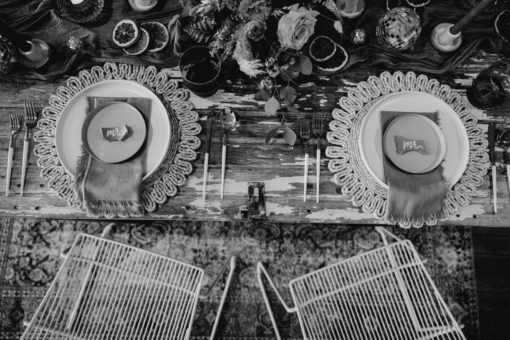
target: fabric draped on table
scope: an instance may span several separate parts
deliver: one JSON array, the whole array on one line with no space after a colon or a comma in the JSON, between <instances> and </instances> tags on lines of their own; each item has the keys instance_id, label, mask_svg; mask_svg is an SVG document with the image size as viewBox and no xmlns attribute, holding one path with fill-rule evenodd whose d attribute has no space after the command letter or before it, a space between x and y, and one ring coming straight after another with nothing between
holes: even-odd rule
<instances>
[{"instance_id":1,"label":"fabric draped on table","mask_svg":"<svg viewBox=\"0 0 510 340\"><path fill-rule=\"evenodd\" d=\"M130 57L112 43L111 35L115 24L122 19L131 18L139 22L158 21L167 25L173 16L182 12L181 1L160 1L157 7L147 13L139 13L132 10L127 1L104 0L107 20L100 21L94 25L83 26L58 17L55 0L8 0L0 3L0 14L4 20L10 24L14 30L28 38L38 37L46 41L52 46L53 57L48 65L38 70L27 70L20 67L14 69L8 79L19 81L30 79L52 80L67 74L73 74L78 70L108 61L168 67L176 66L178 60L170 46L157 53L146 53L139 57ZM344 38L339 43L345 46L350 56L345 70L356 66L379 66L393 70L410 70L432 74L443 74L451 71L470 56L485 39L494 46L501 40L497 36L493 27L495 17L498 9L510 6L510 0L502 0L478 17L463 30L464 43L460 49L451 53L439 53L431 46L429 39L431 30L435 25L445 22L453 22L465 14L470 8L458 6L459 0L433 1L422 9L417 10L422 20L423 30L413 51L393 52L380 47L375 36L375 28L377 21L386 11L386 0L366 0L366 9L360 18L344 20L345 32ZM369 39L367 44L357 47L350 45L348 35L354 28L362 28L367 31ZM74 52L65 47L71 35L84 40L85 46L82 51ZM390 1L390 7L397 6L392 4L398 1ZM274 0L275 5L283 1Z\"/></svg>"},{"instance_id":2,"label":"fabric draped on table","mask_svg":"<svg viewBox=\"0 0 510 340\"><path fill-rule=\"evenodd\" d=\"M75 189L78 198L82 203L88 215L94 217L139 217L143 215L143 210L141 194L143 176L146 172L146 148L142 147L140 151L127 161L120 163L112 164L101 161L92 156L84 148L78 161L77 172L75 178ZM89 112L106 105L113 100L128 103L141 112L146 120L150 120L151 98L122 98L90 97L89 102Z\"/></svg>"},{"instance_id":3,"label":"fabric draped on table","mask_svg":"<svg viewBox=\"0 0 510 340\"><path fill-rule=\"evenodd\" d=\"M416 11L421 18L422 31L413 49L401 52L387 50L378 45L375 29L378 20L386 11L386 1L368 1L366 3L366 9L361 17L354 20L355 27L365 29L368 33L368 40L366 44L355 48L348 49L350 58L345 68L350 68L356 65L362 65L366 67L379 66L391 70L413 71L419 73L424 73L440 75L451 71L465 60L484 42L489 46L496 47L501 40L497 35L494 28L494 21L499 11L510 6L510 0L499 1L484 11L462 30L463 43L458 50L448 53L439 52L431 45L430 40L432 29L440 23L455 23L471 9L460 5L461 1L456 0L434 1ZM399 2L394 0L389 2L391 8L396 7ZM353 23L346 22L348 32ZM400 5L405 6L405 2L401 0Z\"/></svg>"},{"instance_id":4,"label":"fabric draped on table","mask_svg":"<svg viewBox=\"0 0 510 340\"><path fill-rule=\"evenodd\" d=\"M181 6L178 1L159 1L158 6L148 13L139 13L132 10L127 0L120 1L114 0L105 0L105 20L86 25L82 25L59 17L55 0L9 0L0 2L0 15L10 26L14 30L28 39L39 38L47 42L51 48L51 58L49 63L41 69L35 70L27 70L18 65L6 78L13 81L34 80L52 80L75 73L79 70L109 61L139 65L153 65L159 67L168 67L177 65L177 59L169 47L158 53L145 54L139 57L131 57L114 45L111 36L115 24L122 19L129 18L142 22L151 21L157 21L167 25L170 18L181 11ZM74 52L67 47L67 42L71 36L82 39L84 46L82 50Z\"/></svg>"},{"instance_id":5,"label":"fabric draped on table","mask_svg":"<svg viewBox=\"0 0 510 340\"><path fill-rule=\"evenodd\" d=\"M386 210L386 219L391 223L398 223L404 220L427 220L431 217L440 218L442 209L443 201L448 189L447 185L443 178L443 167L440 165L427 173L419 174L408 173L399 169L385 156L383 156L383 165L385 177L388 184L388 198ZM381 111L381 118L382 136L388 125L396 118L406 113L401 112ZM422 115L429 118L437 123L437 112L435 113L419 113Z\"/></svg>"}]
</instances>

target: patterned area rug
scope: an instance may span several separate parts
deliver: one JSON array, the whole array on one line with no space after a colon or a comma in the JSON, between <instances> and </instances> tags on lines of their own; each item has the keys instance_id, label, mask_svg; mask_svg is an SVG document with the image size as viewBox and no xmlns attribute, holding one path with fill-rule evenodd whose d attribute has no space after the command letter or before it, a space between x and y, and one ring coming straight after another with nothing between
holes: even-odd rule
<instances>
[{"instance_id":1,"label":"patterned area rug","mask_svg":"<svg viewBox=\"0 0 510 340\"><path fill-rule=\"evenodd\" d=\"M372 227L352 226L271 224L267 223L246 224L239 223L169 222L119 223L112 229L111 238L204 268L206 275L204 292L232 254L238 257L236 273L218 329L217 339L274 339L275 337L255 276L255 266L258 261L263 261L287 302L291 302L288 286L290 280L311 271L370 250L382 245L379 235ZM99 235L107 222L16 219L0 219L0 340L10 340L19 339L45 293L62 260L61 254L68 250L77 234L83 232ZM426 262L426 266L457 321L468 339L479 339L478 313L471 232L470 228L456 227L428 227L417 230L392 229L399 237L410 239ZM206 299L200 300L192 330L192 339L207 339L210 333L223 287L217 284ZM297 317L286 313L274 303L278 323L283 339L302 339Z\"/></svg>"}]
</instances>

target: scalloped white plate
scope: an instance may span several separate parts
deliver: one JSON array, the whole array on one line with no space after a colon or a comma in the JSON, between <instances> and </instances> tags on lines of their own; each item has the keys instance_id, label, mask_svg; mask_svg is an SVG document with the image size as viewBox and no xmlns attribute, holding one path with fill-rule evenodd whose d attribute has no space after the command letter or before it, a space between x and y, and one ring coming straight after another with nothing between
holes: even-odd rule
<instances>
[{"instance_id":1,"label":"scalloped white plate","mask_svg":"<svg viewBox=\"0 0 510 340\"><path fill-rule=\"evenodd\" d=\"M93 96L104 97L139 97L150 98L152 101L152 105L150 117L148 124L146 141L147 145L147 162L146 166L147 172L144 176L144 180L157 170L166 157L167 151L170 145L171 129L171 123L166 108L156 94L146 87L136 82L125 80L108 80L94 84L86 88L74 96L68 103L62 112L57 123L56 134L56 151L62 165L68 173L75 176L78 159L82 151L82 146L81 133L83 124L85 121L88 104L87 97Z\"/></svg>"},{"instance_id":2,"label":"scalloped white plate","mask_svg":"<svg viewBox=\"0 0 510 340\"><path fill-rule=\"evenodd\" d=\"M467 133L461 119L451 107L442 100L428 93L415 91L407 91L387 95L376 102L369 110L362 123L358 143L362 159L368 170L384 188L388 188L384 175L382 137L380 119L380 111L423 112L433 112L438 111L438 124L445 138L446 146L446 154L441 164L443 168L443 178L451 188L462 176L467 166L469 158L469 141Z\"/></svg>"}]
</instances>

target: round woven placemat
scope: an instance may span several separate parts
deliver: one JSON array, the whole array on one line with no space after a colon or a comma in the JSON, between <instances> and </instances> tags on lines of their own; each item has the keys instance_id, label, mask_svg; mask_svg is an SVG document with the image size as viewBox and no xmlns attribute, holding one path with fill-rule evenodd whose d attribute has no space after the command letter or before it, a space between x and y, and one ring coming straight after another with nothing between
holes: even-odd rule
<instances>
[{"instance_id":1,"label":"round woven placemat","mask_svg":"<svg viewBox=\"0 0 510 340\"><path fill-rule=\"evenodd\" d=\"M459 94L453 91L448 85L440 84L438 80L429 78L423 74L418 76L413 72L404 73L400 72L391 73L384 72L378 76L371 76L365 81L358 83L356 88L350 89L345 97L340 98L339 103L340 108L333 109L333 119L329 125L330 130L327 134L328 141L331 145L327 147L325 155L331 159L328 166L333 175L334 182L341 187L342 194L349 197L355 207L361 207L362 211L373 214L378 218L385 218L388 189L382 186L371 174L362 160L358 143L360 132L361 124L373 105L388 94L404 91L416 91L428 93L444 101L453 109L463 122L469 139L469 160L466 168L461 178L448 192L443 201L443 208L441 213L424 219L415 218L411 219L401 219L395 222L405 228L437 224L439 220L445 220L459 211L461 207L467 205L481 184L489 166L489 158L487 150L488 144L483 132L477 125L477 120L472 114L468 106Z\"/></svg>"},{"instance_id":2,"label":"round woven placemat","mask_svg":"<svg viewBox=\"0 0 510 340\"><path fill-rule=\"evenodd\" d=\"M149 212L156 210L157 206L165 202L168 198L176 195L179 187L186 183L186 176L192 173L193 169L191 162L196 159L196 151L200 146L200 140L198 136L202 129L198 122L199 116L193 109L192 103L188 100L190 95L189 90L179 88L177 81L169 79L165 72L160 72L153 66L146 67L123 64L106 63L102 66L95 66L88 70L80 71L78 75L67 80L66 85L58 87L55 94L50 96L49 105L43 109L41 118L38 123L38 130L33 137L37 143L33 151L38 156L37 164L41 169L41 176L49 181L49 186L57 192L59 196L67 200L70 206L81 208L81 203L77 198L73 189L74 175L67 172L61 164L56 151L56 127L62 112L70 100L81 91L94 84L107 80L115 79L135 81L149 88L160 97L168 112L172 131L170 145L164 161L154 173L142 182L142 203L145 210Z\"/></svg>"}]
</instances>

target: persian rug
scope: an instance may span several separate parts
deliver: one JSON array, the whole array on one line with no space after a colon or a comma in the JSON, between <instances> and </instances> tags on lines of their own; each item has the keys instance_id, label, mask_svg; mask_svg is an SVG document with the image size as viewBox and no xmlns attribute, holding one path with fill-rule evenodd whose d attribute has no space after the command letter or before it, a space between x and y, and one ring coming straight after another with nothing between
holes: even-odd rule
<instances>
[{"instance_id":1,"label":"persian rug","mask_svg":"<svg viewBox=\"0 0 510 340\"><path fill-rule=\"evenodd\" d=\"M290 280L315 270L381 246L383 242L373 227L333 225L301 224L195 222L170 221L128 223L120 222L113 227L110 238L200 267L205 270L204 292L232 254L237 256L237 268L220 322L216 339L274 339L275 335L257 283L255 268L258 261L263 262L286 301L292 303L288 286ZM62 261L61 255L69 249L76 235L82 232L99 235L107 222L89 221L16 219L2 218L0 222L0 340L19 339L43 297ZM426 227L416 230L390 229L400 237L409 239L415 246L443 297L469 340L479 339L478 313L471 229L463 227ZM205 300L200 300L193 324L191 338L195 340L208 339L225 282L224 277ZM289 315L273 300L279 329L284 339L303 339L296 315Z\"/></svg>"}]
</instances>

